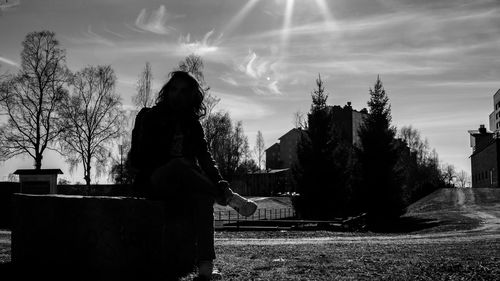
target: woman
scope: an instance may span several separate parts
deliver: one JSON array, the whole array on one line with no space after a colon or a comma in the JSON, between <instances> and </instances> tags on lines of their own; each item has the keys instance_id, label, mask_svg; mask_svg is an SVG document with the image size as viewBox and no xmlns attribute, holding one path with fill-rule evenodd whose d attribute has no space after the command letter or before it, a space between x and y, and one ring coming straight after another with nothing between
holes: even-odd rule
<instances>
[{"instance_id":1,"label":"woman","mask_svg":"<svg viewBox=\"0 0 500 281\"><path fill-rule=\"evenodd\" d=\"M129 158L131 167L136 173L134 184L135 190L141 195L151 198L179 201L175 199L189 198L189 202L194 205L195 212L198 268L200 280L210 280L214 277L213 262L215 258L213 228L213 206L214 200L221 205L228 205L232 207L244 216L249 216L254 213L257 207L255 203L242 197L230 189L228 182L223 179L209 150L200 121L205 114L204 97L204 92L195 78L187 72L181 71L175 71L170 74L170 79L160 90L155 107L142 109L137 115L132 135L132 145Z\"/></svg>"}]
</instances>

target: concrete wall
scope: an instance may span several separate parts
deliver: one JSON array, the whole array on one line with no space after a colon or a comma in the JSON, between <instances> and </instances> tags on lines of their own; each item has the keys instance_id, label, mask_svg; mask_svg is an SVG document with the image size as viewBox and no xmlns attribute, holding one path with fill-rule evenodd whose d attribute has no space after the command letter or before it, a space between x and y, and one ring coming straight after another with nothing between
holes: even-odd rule
<instances>
[{"instance_id":1,"label":"concrete wall","mask_svg":"<svg viewBox=\"0 0 500 281\"><path fill-rule=\"evenodd\" d=\"M12 215L12 194L20 192L20 184L17 182L0 182L0 229L10 229L11 225Z\"/></svg>"},{"instance_id":2,"label":"concrete wall","mask_svg":"<svg viewBox=\"0 0 500 281\"><path fill-rule=\"evenodd\" d=\"M84 185L57 185L57 194L68 195L76 195L99 196L132 196L132 185L122 184L124 185L116 184L97 184L88 186Z\"/></svg>"},{"instance_id":3,"label":"concrete wall","mask_svg":"<svg viewBox=\"0 0 500 281\"><path fill-rule=\"evenodd\" d=\"M133 276L142 280L168 279L166 273L184 273L192 269L194 262L194 231L188 208L168 210L162 202L139 199L112 197L93 197L58 195L35 195L15 194L13 198L12 261L17 269L26 268L49 275L72 273L67 280L129 280Z\"/></svg>"},{"instance_id":4,"label":"concrete wall","mask_svg":"<svg viewBox=\"0 0 500 281\"><path fill-rule=\"evenodd\" d=\"M352 144L354 145L358 145L360 144L359 131L361 127L364 123L364 120L367 116L367 114L360 112L356 111L352 111Z\"/></svg>"},{"instance_id":5,"label":"concrete wall","mask_svg":"<svg viewBox=\"0 0 500 281\"><path fill-rule=\"evenodd\" d=\"M132 196L132 185L117 185L109 184L107 185L92 185L88 186L84 185L57 185L57 193L65 195L75 195L98 196ZM0 182L0 229L11 229L12 207L12 194L20 192L20 182Z\"/></svg>"}]
</instances>

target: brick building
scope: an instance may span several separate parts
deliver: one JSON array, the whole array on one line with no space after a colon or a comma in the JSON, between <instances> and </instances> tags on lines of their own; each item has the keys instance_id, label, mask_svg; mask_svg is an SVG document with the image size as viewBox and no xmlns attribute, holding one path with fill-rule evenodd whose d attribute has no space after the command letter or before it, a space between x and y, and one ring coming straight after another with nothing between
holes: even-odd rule
<instances>
[{"instance_id":1,"label":"brick building","mask_svg":"<svg viewBox=\"0 0 500 281\"><path fill-rule=\"evenodd\" d=\"M471 130L469 131L471 138L471 146L473 150L471 157L470 155L471 160L472 188L498 187L499 171L499 156L500 140L497 133L488 132L483 124L478 130Z\"/></svg>"},{"instance_id":2,"label":"brick building","mask_svg":"<svg viewBox=\"0 0 500 281\"><path fill-rule=\"evenodd\" d=\"M305 131L298 128L293 128L279 138L279 143L275 143L266 150L266 168L267 170L291 168L297 159L297 146L301 136ZM341 139L350 144L355 145L359 143L358 131L363 123L363 120L368 113L365 108L360 111L352 109L350 101L343 107L337 105L333 106L328 106L328 110L332 114L334 126L338 129L337 133L339 134Z\"/></svg>"},{"instance_id":3,"label":"brick building","mask_svg":"<svg viewBox=\"0 0 500 281\"><path fill-rule=\"evenodd\" d=\"M364 118L366 117L368 113L366 109L359 111L352 109L350 101L343 107L337 105L328 107L333 117L334 126L340 129L341 139L345 140L348 144L357 145L359 142L359 137L358 132L363 123Z\"/></svg>"},{"instance_id":4,"label":"brick building","mask_svg":"<svg viewBox=\"0 0 500 281\"><path fill-rule=\"evenodd\" d=\"M489 116L489 131L482 124L478 130L469 130L471 147L472 147L471 162L472 187L476 188L493 187L498 188L499 186L500 146L500 89L493 95L493 111Z\"/></svg>"},{"instance_id":5,"label":"brick building","mask_svg":"<svg viewBox=\"0 0 500 281\"><path fill-rule=\"evenodd\" d=\"M303 133L303 130L299 128L293 128L279 138L279 143L275 143L266 150L266 169L269 170L280 169L284 169L291 168L293 164L297 158L297 154L296 152L298 143L299 143L301 134Z\"/></svg>"},{"instance_id":6,"label":"brick building","mask_svg":"<svg viewBox=\"0 0 500 281\"><path fill-rule=\"evenodd\" d=\"M490 131L494 132L500 130L500 89L494 94L493 98L494 104L494 108L493 112L489 115L489 127Z\"/></svg>"}]
</instances>

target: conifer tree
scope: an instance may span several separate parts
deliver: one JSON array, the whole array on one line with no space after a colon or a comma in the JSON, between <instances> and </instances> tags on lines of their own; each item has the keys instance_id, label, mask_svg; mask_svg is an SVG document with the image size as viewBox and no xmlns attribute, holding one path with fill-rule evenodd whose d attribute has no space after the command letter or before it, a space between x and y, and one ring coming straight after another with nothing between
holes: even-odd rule
<instances>
[{"instance_id":1,"label":"conifer tree","mask_svg":"<svg viewBox=\"0 0 500 281\"><path fill-rule=\"evenodd\" d=\"M389 103L389 99L386 93L381 80L378 76L373 89L370 88L369 114L364 121L364 125L359 129L360 146L357 151L357 155L361 178L358 193L360 201L360 209L368 213L369 218L388 218L400 216L403 206L401 191L401 187L400 172L397 167L399 156L397 141L395 137L396 132L395 128L391 126L391 108Z\"/></svg>"},{"instance_id":2,"label":"conifer tree","mask_svg":"<svg viewBox=\"0 0 500 281\"><path fill-rule=\"evenodd\" d=\"M341 195L346 188L347 180L347 163L348 155L334 132L333 117L326 103L328 96L320 76L316 80L316 84L317 88L312 92L312 104L310 112L308 115L308 129L304 131L297 149L298 162L293 170L297 184L298 191L300 195L295 201L295 206L300 215L304 218L311 219L330 219L339 215L343 210L341 201L347 199Z\"/></svg>"}]
</instances>

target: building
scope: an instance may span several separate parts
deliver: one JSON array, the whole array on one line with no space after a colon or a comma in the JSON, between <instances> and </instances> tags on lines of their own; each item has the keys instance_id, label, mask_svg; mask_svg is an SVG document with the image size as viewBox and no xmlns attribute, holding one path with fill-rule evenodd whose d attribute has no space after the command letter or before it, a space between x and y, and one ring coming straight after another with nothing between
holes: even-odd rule
<instances>
[{"instance_id":1,"label":"building","mask_svg":"<svg viewBox=\"0 0 500 281\"><path fill-rule=\"evenodd\" d=\"M499 130L500 130L500 89L494 94L493 98L494 102L493 106L494 108L493 112L489 115L489 127L490 131L495 132Z\"/></svg>"},{"instance_id":2,"label":"building","mask_svg":"<svg viewBox=\"0 0 500 281\"><path fill-rule=\"evenodd\" d=\"M499 162L500 142L499 133L488 132L483 124L478 130L469 130L471 140L472 154L470 157L471 159L472 188L498 188L499 170Z\"/></svg>"},{"instance_id":3,"label":"building","mask_svg":"<svg viewBox=\"0 0 500 281\"><path fill-rule=\"evenodd\" d=\"M292 177L290 169L276 169L272 170L242 175L234 179L231 183L231 187L233 191L245 196L279 196L285 194L291 194L294 190L292 181Z\"/></svg>"},{"instance_id":4,"label":"building","mask_svg":"<svg viewBox=\"0 0 500 281\"><path fill-rule=\"evenodd\" d=\"M297 158L297 146L300 140L300 136L303 134L303 130L299 128L293 128L279 138L279 143L275 143L266 150L266 170L283 169L291 168L293 164Z\"/></svg>"},{"instance_id":5,"label":"building","mask_svg":"<svg viewBox=\"0 0 500 281\"><path fill-rule=\"evenodd\" d=\"M276 143L271 146L265 150L266 164L266 169L277 169L282 166L281 165L281 157L280 144Z\"/></svg>"},{"instance_id":6,"label":"building","mask_svg":"<svg viewBox=\"0 0 500 281\"><path fill-rule=\"evenodd\" d=\"M297 146L300 140L300 137L305 131L299 128L293 128L279 138L279 143L275 143L266 150L266 170L281 169L285 169L293 167L293 163L297 162ZM341 139L350 144L355 145L359 143L358 131L368 113L366 109L362 109L361 111L353 110L349 101L345 106L342 107L337 105L333 106L328 106L328 110L332 114L334 126L339 130L337 132Z\"/></svg>"},{"instance_id":7,"label":"building","mask_svg":"<svg viewBox=\"0 0 500 281\"><path fill-rule=\"evenodd\" d=\"M493 96L493 111L489 116L489 132L482 124L478 130L469 130L470 138L470 144L472 148L471 161L471 171L472 187L476 188L493 187L498 188L499 186L498 179L499 181L500 151L500 88Z\"/></svg>"},{"instance_id":8,"label":"building","mask_svg":"<svg viewBox=\"0 0 500 281\"><path fill-rule=\"evenodd\" d=\"M340 130L341 139L345 141L350 144L355 145L359 144L359 137L358 132L364 121L364 119L368 114L367 109L362 109L361 111L353 110L350 102L346 102L348 104L343 107L337 105L328 107L333 117L334 126Z\"/></svg>"}]
</instances>

